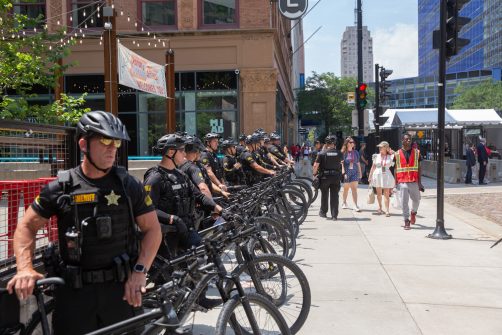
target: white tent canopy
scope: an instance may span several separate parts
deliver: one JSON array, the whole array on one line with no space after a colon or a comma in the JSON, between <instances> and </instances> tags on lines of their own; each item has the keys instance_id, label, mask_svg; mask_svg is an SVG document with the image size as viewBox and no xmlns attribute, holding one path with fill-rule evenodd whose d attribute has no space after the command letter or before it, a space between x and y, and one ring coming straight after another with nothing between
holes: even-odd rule
<instances>
[{"instance_id":1,"label":"white tent canopy","mask_svg":"<svg viewBox=\"0 0 502 335\"><path fill-rule=\"evenodd\" d=\"M398 127L417 128L433 128L437 127L438 119L438 113L436 108L425 108L423 109L388 109L382 116L388 118L382 128L394 128ZM449 128L461 128L464 126L497 125L502 126L502 119L494 109L451 110L446 109L445 116L445 125Z\"/></svg>"}]
</instances>

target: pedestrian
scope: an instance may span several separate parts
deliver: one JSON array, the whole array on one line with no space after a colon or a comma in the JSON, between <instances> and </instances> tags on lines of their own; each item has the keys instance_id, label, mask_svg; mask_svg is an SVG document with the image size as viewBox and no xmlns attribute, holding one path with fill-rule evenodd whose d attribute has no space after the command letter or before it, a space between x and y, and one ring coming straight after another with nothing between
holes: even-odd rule
<instances>
[{"instance_id":1,"label":"pedestrian","mask_svg":"<svg viewBox=\"0 0 502 335\"><path fill-rule=\"evenodd\" d=\"M472 169L476 164L476 153L475 155L476 148L474 144L470 144L467 149L466 152L466 161L467 171L465 179L465 183L468 184L473 184L472 179Z\"/></svg>"},{"instance_id":2,"label":"pedestrian","mask_svg":"<svg viewBox=\"0 0 502 335\"><path fill-rule=\"evenodd\" d=\"M347 198L349 189L351 190L353 202L354 202L354 211L361 212L357 204L357 191L358 183L362 175L359 154L357 150L355 150L355 140L351 137L347 137L344 142L341 151L343 155L343 160L342 171L344 175L343 196L343 201L342 208L347 210Z\"/></svg>"},{"instance_id":3,"label":"pedestrian","mask_svg":"<svg viewBox=\"0 0 502 335\"><path fill-rule=\"evenodd\" d=\"M421 198L420 191L423 191L423 187L421 183L421 168L420 164L421 158L419 150L411 147L411 136L405 133L402 137L402 148L397 151L394 155L395 164L395 168L394 172L398 190L400 193L401 204L403 212L404 222L404 229L408 231L411 227L410 224L416 224L416 217ZM410 197L412 201L412 208L410 213L409 204Z\"/></svg>"},{"instance_id":4,"label":"pedestrian","mask_svg":"<svg viewBox=\"0 0 502 335\"><path fill-rule=\"evenodd\" d=\"M370 185L376 189L377 197L379 208L376 214L383 214L382 207L382 192L384 196L385 213L388 218L390 214L389 206L390 202L390 194L395 185L395 180L390 169L394 164L393 156L388 142L383 141L376 146L379 148L379 153L373 155L372 159L373 163L369 175L369 179Z\"/></svg>"},{"instance_id":5,"label":"pedestrian","mask_svg":"<svg viewBox=\"0 0 502 335\"><path fill-rule=\"evenodd\" d=\"M486 139L481 137L478 145L477 146L477 154L479 165L479 185L485 185L487 184L484 180L488 163L488 154L486 148Z\"/></svg>"},{"instance_id":6,"label":"pedestrian","mask_svg":"<svg viewBox=\"0 0 502 335\"><path fill-rule=\"evenodd\" d=\"M362 173L361 182L364 184L368 184L368 178L367 169L369 164L366 153L365 148L366 150L366 143L362 142L359 151L361 169Z\"/></svg>"},{"instance_id":7,"label":"pedestrian","mask_svg":"<svg viewBox=\"0 0 502 335\"><path fill-rule=\"evenodd\" d=\"M319 153L317 156L313 172L314 176L319 176L321 195L321 206L319 216L325 218L327 217L328 205L328 198L329 198L331 216L327 219L337 220L339 209L339 194L342 176L342 159L343 155L336 148L336 137L332 135L328 135L325 141L326 145L326 149Z\"/></svg>"},{"instance_id":8,"label":"pedestrian","mask_svg":"<svg viewBox=\"0 0 502 335\"><path fill-rule=\"evenodd\" d=\"M58 179L45 186L28 209L17 227L14 237L14 244L17 266L17 273L6 286L11 294L14 290L22 301L32 294L36 280L43 278L42 274L35 271L32 264L37 231L47 226L52 215L57 215L59 258L55 274L64 278L66 284L55 288L54 302L55 308L52 319L54 334L83 334L132 317L141 312L142 294L146 292L146 273L154 259L161 242L161 229L151 200L140 181L128 174L124 168L114 166L117 150L123 142L130 140L127 130L120 120L111 113L100 111L84 113L77 125L77 141L84 158L78 167L58 173Z\"/></svg>"}]
</instances>

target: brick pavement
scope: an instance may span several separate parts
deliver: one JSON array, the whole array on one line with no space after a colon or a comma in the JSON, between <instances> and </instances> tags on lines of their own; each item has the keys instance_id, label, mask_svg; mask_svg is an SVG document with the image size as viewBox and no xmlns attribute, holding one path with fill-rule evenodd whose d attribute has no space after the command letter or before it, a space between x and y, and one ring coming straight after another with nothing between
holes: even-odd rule
<instances>
[{"instance_id":1,"label":"brick pavement","mask_svg":"<svg viewBox=\"0 0 502 335\"><path fill-rule=\"evenodd\" d=\"M500 205L501 193L484 193L482 194L450 194L445 195L445 201L450 204L457 207L474 214L481 216L502 226L502 208Z\"/></svg>"}]
</instances>

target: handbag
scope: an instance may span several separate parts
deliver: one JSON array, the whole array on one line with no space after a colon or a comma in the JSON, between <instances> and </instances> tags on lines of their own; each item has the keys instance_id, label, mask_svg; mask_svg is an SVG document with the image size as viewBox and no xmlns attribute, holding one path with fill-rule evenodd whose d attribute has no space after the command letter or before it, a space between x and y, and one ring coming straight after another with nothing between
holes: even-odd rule
<instances>
[{"instance_id":1,"label":"handbag","mask_svg":"<svg viewBox=\"0 0 502 335\"><path fill-rule=\"evenodd\" d=\"M370 183L370 185L368 185L367 202L368 204L372 204L375 203L375 194L373 190L373 188Z\"/></svg>"},{"instance_id":2,"label":"handbag","mask_svg":"<svg viewBox=\"0 0 502 335\"><path fill-rule=\"evenodd\" d=\"M402 209L401 198L400 192L397 186L396 187L393 191L392 207L398 210L400 210Z\"/></svg>"}]
</instances>

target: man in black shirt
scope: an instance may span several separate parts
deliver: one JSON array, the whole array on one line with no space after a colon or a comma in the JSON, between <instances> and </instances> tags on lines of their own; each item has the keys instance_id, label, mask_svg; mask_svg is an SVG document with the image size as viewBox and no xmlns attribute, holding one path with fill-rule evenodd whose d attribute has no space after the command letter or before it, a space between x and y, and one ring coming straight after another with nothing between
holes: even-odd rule
<instances>
[{"instance_id":1,"label":"man in black shirt","mask_svg":"<svg viewBox=\"0 0 502 335\"><path fill-rule=\"evenodd\" d=\"M239 162L242 164L243 170L246 176L246 181L248 185L252 185L261 180L263 176L268 175L275 175L274 171L265 168L258 163L260 156L256 152L259 145L259 137L257 134L253 134L247 136L246 140L247 150L242 152L239 157Z\"/></svg>"},{"instance_id":2,"label":"man in black shirt","mask_svg":"<svg viewBox=\"0 0 502 335\"><path fill-rule=\"evenodd\" d=\"M65 278L66 285L57 287L55 294L55 310L53 316L54 334L83 334L134 316L136 312L133 307L140 307L142 302L141 293L145 293L146 273L156 254L161 241L161 230L151 199L147 196L141 183L120 167L114 167L116 153L123 140L130 141L126 130L121 121L110 113L94 111L83 115L77 125L77 137L79 146L84 155L81 165L76 168L58 173L58 180L49 183L36 198L17 227L14 242L17 265L17 273L7 286L11 293L14 288L20 299L24 299L33 292L35 281L44 277L33 269L32 262L36 233L49 223L50 216L57 215L58 234L61 262L56 274ZM143 235L141 241L138 236L138 227Z\"/></svg>"},{"instance_id":3,"label":"man in black shirt","mask_svg":"<svg viewBox=\"0 0 502 335\"><path fill-rule=\"evenodd\" d=\"M224 150L225 156L223 160L224 178L228 185L232 186L237 185L242 185L245 181L241 163L237 161L236 154L236 145L235 141L231 138L230 138L221 142L222 149Z\"/></svg>"},{"instance_id":4,"label":"man in black shirt","mask_svg":"<svg viewBox=\"0 0 502 335\"><path fill-rule=\"evenodd\" d=\"M319 173L320 180L321 200L321 206L319 216L326 218L326 214L328 210L328 196L330 199L331 217L327 219L337 220L339 203L339 194L342 177L342 155L336 148L336 138L333 134L326 137L326 149L317 155L313 173L315 177Z\"/></svg>"},{"instance_id":5,"label":"man in black shirt","mask_svg":"<svg viewBox=\"0 0 502 335\"><path fill-rule=\"evenodd\" d=\"M226 186L223 182L223 171L217 156L218 147L220 135L215 133L209 133L205 135L204 139L206 146L205 150L201 151L200 160L199 160L206 169L209 176L213 184L222 190L226 191Z\"/></svg>"}]
</instances>

